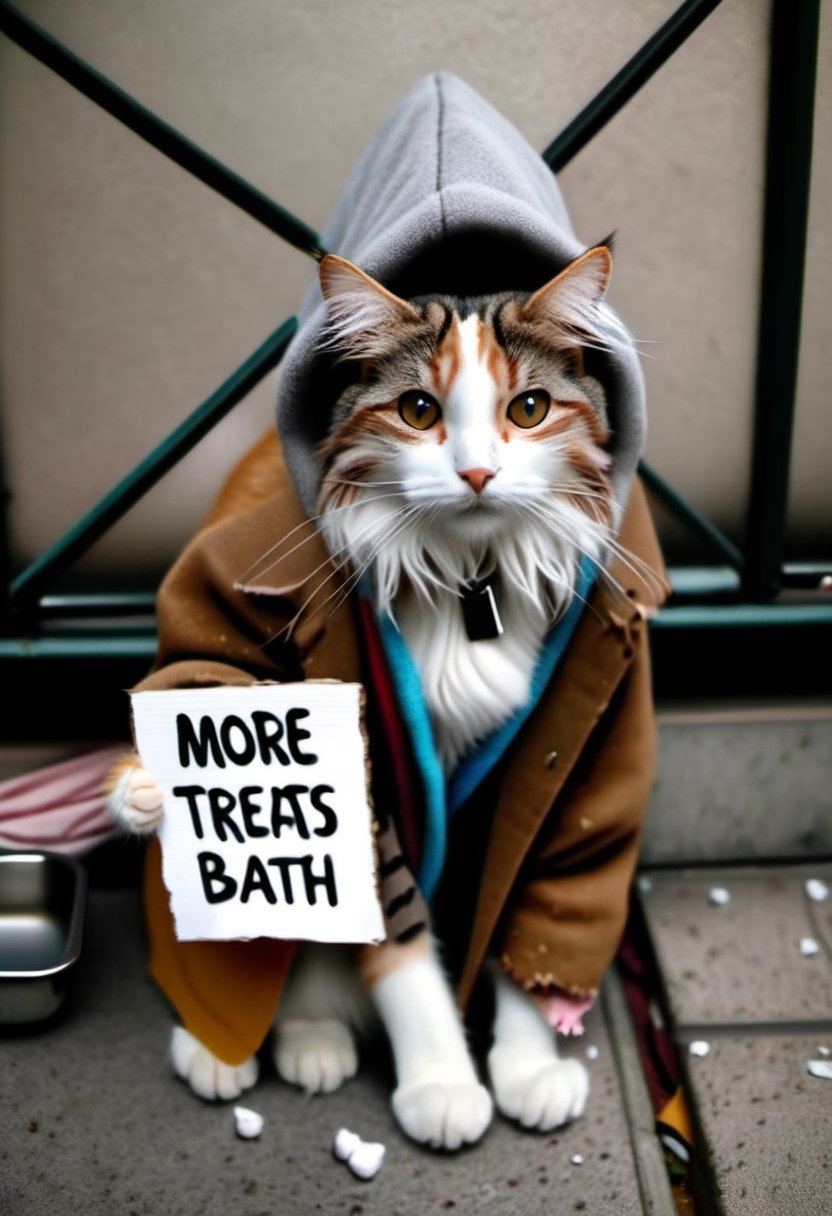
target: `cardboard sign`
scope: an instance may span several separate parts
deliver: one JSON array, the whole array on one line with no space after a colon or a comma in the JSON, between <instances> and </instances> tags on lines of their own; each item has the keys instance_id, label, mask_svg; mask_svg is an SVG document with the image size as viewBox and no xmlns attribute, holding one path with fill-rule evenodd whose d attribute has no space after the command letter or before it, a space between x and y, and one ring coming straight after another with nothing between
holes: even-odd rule
<instances>
[{"instance_id":1,"label":"cardboard sign","mask_svg":"<svg viewBox=\"0 0 832 1216\"><path fill-rule=\"evenodd\" d=\"M225 940L264 937L341 942L377 942L386 936L378 896L367 780L368 767L362 715L362 687L356 683L312 682L138 692L131 697L137 747L143 763L164 790L164 814L159 832L163 858L163 878L170 895L177 936L180 940Z\"/></svg>"}]
</instances>

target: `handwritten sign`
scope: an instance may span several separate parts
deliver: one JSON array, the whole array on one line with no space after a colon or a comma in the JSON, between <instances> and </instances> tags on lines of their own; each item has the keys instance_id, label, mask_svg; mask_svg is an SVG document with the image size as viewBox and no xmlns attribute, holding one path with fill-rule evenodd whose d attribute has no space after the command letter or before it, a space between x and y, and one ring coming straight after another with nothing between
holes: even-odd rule
<instances>
[{"instance_id":1,"label":"handwritten sign","mask_svg":"<svg viewBox=\"0 0 832 1216\"><path fill-rule=\"evenodd\" d=\"M377 942L385 936L377 892L371 813L367 792L367 757L363 726L361 685L325 681L139 692L131 697L137 747L143 763L164 790L164 814L159 832L163 859L163 878L170 895L177 936L180 940L233 940L262 936L335 942Z\"/></svg>"}]
</instances>

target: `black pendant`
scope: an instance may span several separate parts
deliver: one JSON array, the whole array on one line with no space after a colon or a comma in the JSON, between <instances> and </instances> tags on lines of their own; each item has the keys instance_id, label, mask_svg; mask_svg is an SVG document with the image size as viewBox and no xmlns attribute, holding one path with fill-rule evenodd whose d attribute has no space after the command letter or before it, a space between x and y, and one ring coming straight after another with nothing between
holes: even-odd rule
<instances>
[{"instance_id":1,"label":"black pendant","mask_svg":"<svg viewBox=\"0 0 832 1216\"><path fill-rule=\"evenodd\" d=\"M462 612L467 635L470 641L490 640L501 636L504 630L495 598L493 579L488 578L481 580L476 580L463 587L461 593Z\"/></svg>"}]
</instances>

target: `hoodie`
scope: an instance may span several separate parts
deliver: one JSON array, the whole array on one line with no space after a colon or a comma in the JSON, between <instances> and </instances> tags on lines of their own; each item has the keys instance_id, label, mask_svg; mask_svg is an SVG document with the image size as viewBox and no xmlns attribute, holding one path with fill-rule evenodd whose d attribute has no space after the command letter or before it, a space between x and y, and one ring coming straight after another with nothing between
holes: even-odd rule
<instances>
[{"instance_id":1,"label":"hoodie","mask_svg":"<svg viewBox=\"0 0 832 1216\"><path fill-rule=\"evenodd\" d=\"M394 293L405 298L431 293L471 296L510 290L531 292L546 283L587 248L575 236L556 180L537 152L510 123L458 77L442 72L425 77L395 108L355 165L322 238L327 249L352 261ZM277 403L277 423L287 466L307 514L314 515L320 476L314 450L329 428L337 371L318 348L327 312L316 280L310 288L299 313L299 327L282 364ZM620 519L644 441L644 388L636 353L621 324L608 312L613 350L593 353L592 370L606 389L613 479Z\"/></svg>"}]
</instances>

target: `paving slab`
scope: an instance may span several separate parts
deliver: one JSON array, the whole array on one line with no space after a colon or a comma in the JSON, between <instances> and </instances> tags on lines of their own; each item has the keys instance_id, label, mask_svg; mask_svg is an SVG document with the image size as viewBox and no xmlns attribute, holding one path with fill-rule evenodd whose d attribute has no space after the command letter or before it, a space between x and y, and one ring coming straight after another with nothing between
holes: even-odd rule
<instances>
[{"instance_id":1,"label":"paving slab","mask_svg":"<svg viewBox=\"0 0 832 1216\"><path fill-rule=\"evenodd\" d=\"M806 1067L810 1059L832 1060L832 895L817 901L806 890L809 880L832 892L832 865L816 864L686 871L662 871L641 875L639 897L659 968L671 1032L678 1043L685 1087L694 1118L706 1211L717 1210L725 1216L819 1216L832 1211L832 1081L812 1076ZM801 953L801 939L815 942L815 953Z\"/></svg>"},{"instance_id":2,"label":"paving slab","mask_svg":"<svg viewBox=\"0 0 832 1216\"><path fill-rule=\"evenodd\" d=\"M709 870L654 872L642 876L640 897L677 1034L688 1037L703 1028L832 1023L832 895L821 904L809 899L805 883L812 878L823 881L832 892L832 866L820 864L765 868L724 868ZM808 956L801 953L801 942L807 938L818 942L818 952ZM728 903L714 903L713 891L726 891Z\"/></svg>"},{"instance_id":3,"label":"paving slab","mask_svg":"<svg viewBox=\"0 0 832 1216\"><path fill-rule=\"evenodd\" d=\"M461 1153L436 1155L411 1143L398 1131L389 1113L387 1063L378 1052L369 1054L363 1073L333 1095L311 1099L281 1082L267 1066L258 1086L240 1101L265 1116L261 1138L245 1142L234 1134L230 1105L201 1103L170 1072L164 1060L170 1022L163 1001L144 973L144 949L136 891L92 891L84 951L64 1009L51 1025L26 1033L5 1033L0 1041L0 1210L7 1216L113 1216L228 1216L311 1216L320 1212L359 1216L402 1216L446 1212L459 1216L556 1212L617 1216L667 1210L644 1201L634 1162L631 1133L609 1036L600 1007L591 1014L584 1039L572 1041L569 1051L584 1056L588 1045L599 1050L590 1063L592 1090L585 1118L554 1134L527 1134L498 1117L480 1145ZM371 1182L359 1182L332 1154L332 1141L341 1125L388 1146L381 1173Z\"/></svg>"},{"instance_id":4,"label":"paving slab","mask_svg":"<svg viewBox=\"0 0 832 1216\"><path fill-rule=\"evenodd\" d=\"M707 1057L687 1057L686 1068L714 1195L720 1210L731 1216L821 1216L832 1211L832 1081L810 1076L806 1062L819 1056L819 1045L832 1050L832 1034L825 1036L742 1036L712 1039Z\"/></svg>"}]
</instances>

